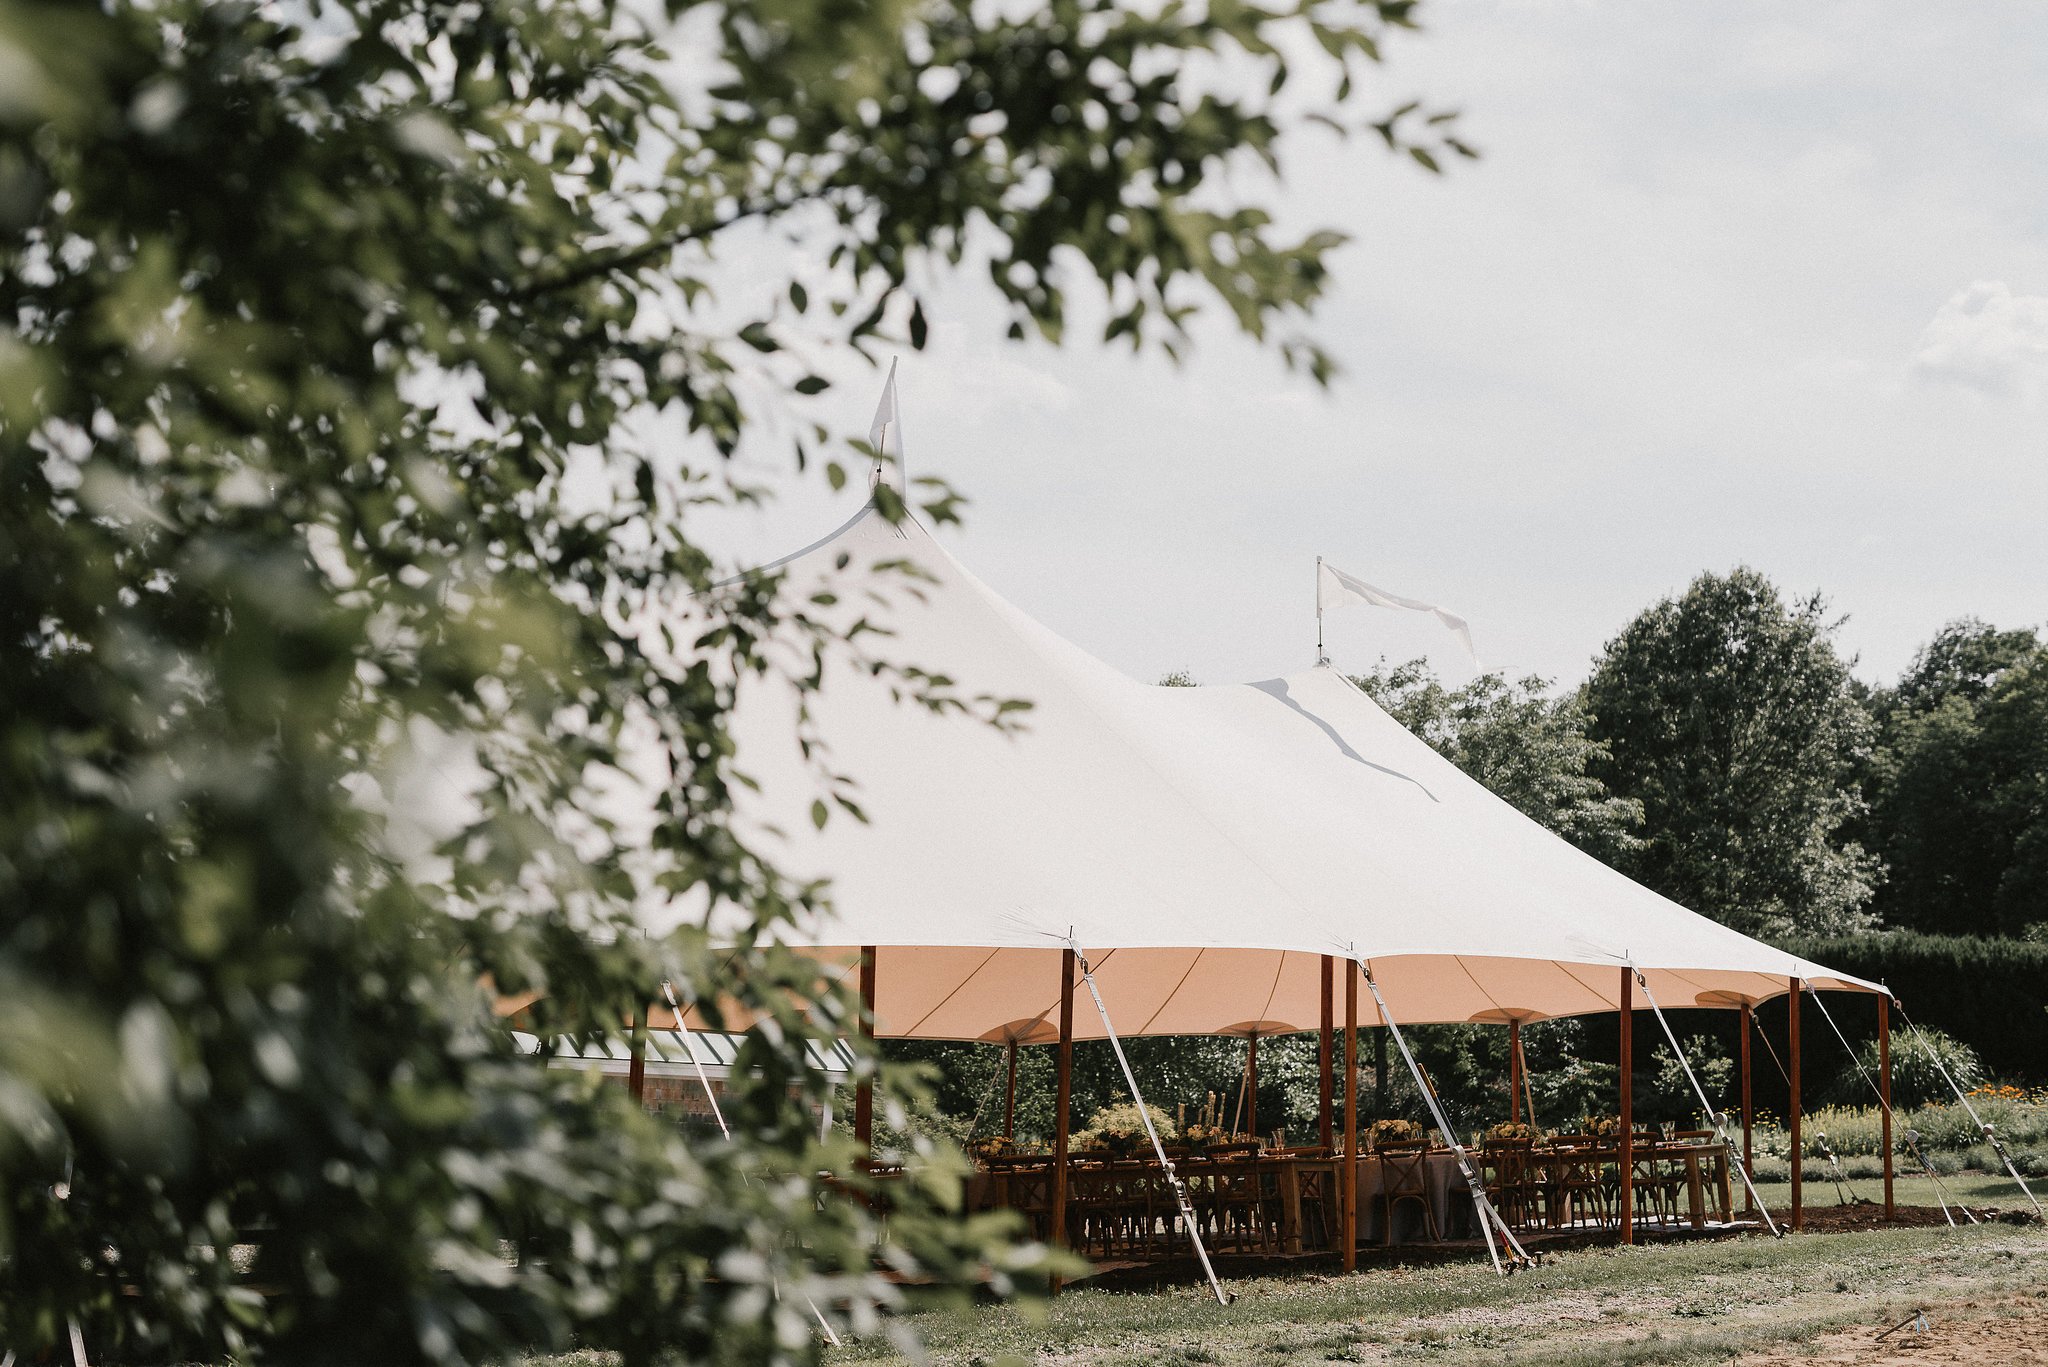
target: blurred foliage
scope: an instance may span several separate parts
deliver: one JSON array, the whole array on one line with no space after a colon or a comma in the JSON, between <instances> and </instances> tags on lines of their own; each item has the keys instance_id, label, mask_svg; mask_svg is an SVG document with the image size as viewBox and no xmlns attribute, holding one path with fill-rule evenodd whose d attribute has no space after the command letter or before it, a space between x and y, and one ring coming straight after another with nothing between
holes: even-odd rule
<instances>
[{"instance_id":1,"label":"blurred foliage","mask_svg":"<svg viewBox=\"0 0 2048 1367\"><path fill-rule=\"evenodd\" d=\"M1294 323L1324 290L1337 234L1284 235L1258 200L1290 124L1365 132L1426 166L1464 150L1429 110L1354 115L1353 88L1412 4L1181 5L743 4L390 0L279 6L187 0L91 6L0 0L0 680L0 1341L33 1358L78 1321L95 1353L156 1360L467 1362L582 1341L625 1359L810 1360L813 1307L862 1329L904 1302L903 1278L1008 1291L1032 1257L995 1224L938 1218L959 1190L937 1149L892 1196L885 1277L847 1142L814 1132L824 1087L804 1040L852 1032L851 1007L770 937L823 895L780 877L728 820L742 770L724 723L738 691L773 673L810 688L830 669L893 671L910 699L987 718L1002 708L829 628L766 573L723 584L689 531L695 506L757 498L720 459L768 438L837 482L867 453L814 419L827 383L804 358L929 332L913 282L984 272L1022 332L1058 339L1076 287L1108 300L1108 336L1178 350L1196 309L1213 305L1318 379L1330 364ZM603 1089L516 1055L483 987L542 994L529 1019L542 1035L616 1032L664 982L752 1022L733 1072L734 1144L694 1141ZM669 900L698 913L667 940L636 933L634 905ZM746 233L762 259L722 298L713 249ZM651 836L619 822L616 795L649 789ZM820 797L852 800L817 746ZM958 499L928 483L917 501L942 521Z\"/></svg>"},{"instance_id":2,"label":"blurred foliage","mask_svg":"<svg viewBox=\"0 0 2048 1367\"><path fill-rule=\"evenodd\" d=\"M1825 601L1817 595L1788 604L1768 578L1742 567L1726 575L1702 574L1681 596L1652 605L1606 644L1582 690L1591 736L1605 748L1590 768L1615 795L1641 802L1643 842L1616 862L1623 871L1686 906L1751 934L1844 933L1870 925L1867 905L1882 867L1844 831L1865 805L1854 778L1870 747L1872 726L1833 642Z\"/></svg>"}]
</instances>

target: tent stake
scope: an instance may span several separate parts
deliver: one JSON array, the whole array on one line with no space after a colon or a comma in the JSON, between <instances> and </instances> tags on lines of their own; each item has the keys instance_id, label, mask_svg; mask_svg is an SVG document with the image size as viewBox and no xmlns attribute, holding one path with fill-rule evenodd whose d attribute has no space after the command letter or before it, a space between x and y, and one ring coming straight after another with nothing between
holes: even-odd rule
<instances>
[{"instance_id":1,"label":"tent stake","mask_svg":"<svg viewBox=\"0 0 2048 1367\"><path fill-rule=\"evenodd\" d=\"M1357 962L1378 1009L1380 1019L1407 1065L1439 1130L1452 1149L1472 1197L1482 1233L1497 1274L1507 1275L1521 1266L1533 1266L1534 1262L1485 1194L1484 1184L1441 1107L1438 1097L1408 1047L1398 1025L1394 1020L1365 962L1362 958ZM1505 1267L1493 1233L1498 1228L1499 1243L1511 1252Z\"/></svg>"},{"instance_id":2,"label":"tent stake","mask_svg":"<svg viewBox=\"0 0 2048 1367\"><path fill-rule=\"evenodd\" d=\"M1097 1008L1107 1036L1137 1108L1141 1121L1176 1199L1181 1220L1219 1304L1228 1306L1232 1299L1222 1286L1210 1262L1188 1191L1164 1147L1110 1017L1087 960L1080 954L1078 946L1070 937L1069 964L1078 963L1085 983ZM1069 970L1069 1001L1071 975Z\"/></svg>"}]
</instances>

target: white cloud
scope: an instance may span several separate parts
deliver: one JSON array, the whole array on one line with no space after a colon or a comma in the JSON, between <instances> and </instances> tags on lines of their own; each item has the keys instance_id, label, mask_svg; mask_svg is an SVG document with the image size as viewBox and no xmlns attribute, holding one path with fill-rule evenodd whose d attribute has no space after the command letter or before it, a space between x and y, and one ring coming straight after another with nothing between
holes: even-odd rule
<instances>
[{"instance_id":1,"label":"white cloud","mask_svg":"<svg viewBox=\"0 0 2048 1367\"><path fill-rule=\"evenodd\" d=\"M1915 373L1930 381L1953 384L1996 395L2014 395L2032 403L2048 388L2048 295L2016 295L2004 281L1977 281L1948 299L1921 336L1912 362Z\"/></svg>"}]
</instances>

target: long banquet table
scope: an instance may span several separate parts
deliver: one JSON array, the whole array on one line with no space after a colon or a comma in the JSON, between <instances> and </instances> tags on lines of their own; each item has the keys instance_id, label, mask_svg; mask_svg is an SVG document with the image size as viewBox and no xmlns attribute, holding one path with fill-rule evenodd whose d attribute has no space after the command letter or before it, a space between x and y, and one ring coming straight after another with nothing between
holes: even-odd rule
<instances>
[{"instance_id":1,"label":"long banquet table","mask_svg":"<svg viewBox=\"0 0 2048 1367\"><path fill-rule=\"evenodd\" d=\"M1174 1166L1186 1185L1205 1244L1219 1253L1298 1253L1334 1249L1339 1243L1338 1169L1342 1159L1320 1154L1177 1156ZM1155 1158L1137 1156L1070 1159L1066 1229L1074 1248L1096 1259L1158 1259L1190 1251L1173 1193ZM1471 1151L1497 1204L1514 1224L1533 1229L1576 1230L1612 1226L1618 1213L1618 1149L1611 1141L1582 1147ZM1639 1225L1704 1228L1711 1217L1726 1221L1731 1213L1729 1153L1721 1143L1643 1141L1634 1151ZM965 1195L967 1210L1014 1209L1024 1214L1038 1237L1050 1236L1052 1160L1042 1156L996 1160L970 1177ZM1386 1229L1388 1165L1378 1154L1359 1158L1357 1235L1362 1244L1407 1243L1426 1236L1427 1227L1414 1200L1395 1204L1395 1229ZM1477 1238L1473 1209L1454 1153L1439 1149L1423 1156L1421 1191L1441 1240Z\"/></svg>"}]
</instances>

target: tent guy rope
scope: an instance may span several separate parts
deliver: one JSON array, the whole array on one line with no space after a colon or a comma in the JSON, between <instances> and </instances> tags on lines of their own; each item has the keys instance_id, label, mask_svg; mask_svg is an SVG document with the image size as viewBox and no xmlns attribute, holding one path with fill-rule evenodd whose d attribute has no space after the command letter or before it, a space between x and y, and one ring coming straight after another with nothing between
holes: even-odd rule
<instances>
[{"instance_id":1,"label":"tent guy rope","mask_svg":"<svg viewBox=\"0 0 2048 1367\"><path fill-rule=\"evenodd\" d=\"M706 1071L693 1044L685 1013L679 1005L670 982L663 981L662 990L676 1021L679 1036L705 1096L725 1140L731 1142L732 1136ZM803 1298L829 1345L836 1347L844 1345L814 1300L807 1293ZM771 1289L779 1296L779 1284L771 1282Z\"/></svg>"},{"instance_id":2,"label":"tent guy rope","mask_svg":"<svg viewBox=\"0 0 2048 1367\"><path fill-rule=\"evenodd\" d=\"M1354 953L1348 956L1358 967L1378 1009L1438 1127L1455 1154L1460 1171L1469 1188L1495 1270L1505 1276L1522 1267L1533 1267L1535 1262L1486 1195L1483 1182L1442 1109L1437 1093L1413 1056L1378 987L1367 961ZM1496 1244L1495 1229L1500 1243L1510 1251L1505 1265Z\"/></svg>"},{"instance_id":3,"label":"tent guy rope","mask_svg":"<svg viewBox=\"0 0 2048 1367\"><path fill-rule=\"evenodd\" d=\"M1762 1215L1767 1227L1775 1237L1783 1237L1784 1231L1777 1226L1758 1194L1728 1126L1727 1111L1712 1105L1677 1040L1673 1030L1650 989L1645 975L1631 962L1627 965L1650 1006L1705 1114L1712 1118L1715 1130L1727 1147L1731 1164L1737 1172L1753 1206Z\"/></svg>"},{"instance_id":4,"label":"tent guy rope","mask_svg":"<svg viewBox=\"0 0 2048 1367\"><path fill-rule=\"evenodd\" d=\"M1894 1003L1908 1027L1981 1133L1999 1156L2009 1173L2032 1205L2038 1217L2044 1214L2041 1204L2032 1192L1992 1125L1984 1122L1945 1065L1939 1054L1895 997Z\"/></svg>"},{"instance_id":5,"label":"tent guy rope","mask_svg":"<svg viewBox=\"0 0 2048 1367\"><path fill-rule=\"evenodd\" d=\"M1107 1038L1112 1047L1136 1106L1141 1121L1175 1196L1180 1220L1188 1235L1219 1305L1229 1305L1233 1299L1223 1288L1208 1256L1186 1186L1166 1152L1118 1035L1111 1021L1088 960L1076 939L1071 934L1065 938L1101 1018Z\"/></svg>"}]
</instances>

